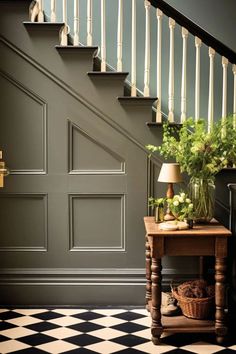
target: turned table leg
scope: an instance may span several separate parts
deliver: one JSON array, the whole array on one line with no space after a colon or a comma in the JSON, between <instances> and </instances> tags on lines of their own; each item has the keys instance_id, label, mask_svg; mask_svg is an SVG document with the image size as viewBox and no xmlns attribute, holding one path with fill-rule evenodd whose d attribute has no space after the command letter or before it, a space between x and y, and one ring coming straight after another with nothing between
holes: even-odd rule
<instances>
[{"instance_id":1,"label":"turned table leg","mask_svg":"<svg viewBox=\"0 0 236 354\"><path fill-rule=\"evenodd\" d=\"M215 297L216 309L215 320L216 338L218 343L221 344L224 340L227 334L227 328L225 316L225 306L226 302L225 296L226 266L226 258L221 258L217 257L215 261Z\"/></svg>"},{"instance_id":2,"label":"turned table leg","mask_svg":"<svg viewBox=\"0 0 236 354\"><path fill-rule=\"evenodd\" d=\"M160 337L163 331L163 328L161 322L161 314L160 310L161 306L161 272L162 268L161 263L161 259L159 258L152 258L151 270L152 292L152 306L151 310L152 324L151 326L152 340L154 344L159 344L160 342Z\"/></svg>"},{"instance_id":3,"label":"turned table leg","mask_svg":"<svg viewBox=\"0 0 236 354\"><path fill-rule=\"evenodd\" d=\"M151 295L152 288L151 290L152 285L151 280L151 258L150 247L147 235L146 236L146 245L145 243L146 251L146 308L149 312L150 311L149 304L152 298L152 293Z\"/></svg>"}]
</instances>

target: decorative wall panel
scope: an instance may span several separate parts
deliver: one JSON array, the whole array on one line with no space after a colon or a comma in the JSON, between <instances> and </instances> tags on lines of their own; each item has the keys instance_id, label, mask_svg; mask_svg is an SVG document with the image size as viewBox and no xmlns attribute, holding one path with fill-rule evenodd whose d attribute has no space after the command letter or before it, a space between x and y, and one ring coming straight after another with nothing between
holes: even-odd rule
<instances>
[{"instance_id":1,"label":"decorative wall panel","mask_svg":"<svg viewBox=\"0 0 236 354\"><path fill-rule=\"evenodd\" d=\"M12 174L46 174L46 156L46 103L39 97L12 77L0 70L0 81L1 91L0 100L1 110L5 113L1 116L0 125L0 146L4 153L4 157Z\"/></svg>"},{"instance_id":2,"label":"decorative wall panel","mask_svg":"<svg viewBox=\"0 0 236 354\"><path fill-rule=\"evenodd\" d=\"M90 136L73 123L69 122L69 172L75 174L117 174L124 173L125 165L123 160L117 153L113 151L104 144L100 142L96 139Z\"/></svg>"},{"instance_id":3,"label":"decorative wall panel","mask_svg":"<svg viewBox=\"0 0 236 354\"><path fill-rule=\"evenodd\" d=\"M70 208L70 251L125 251L125 196L118 194L74 194L69 196Z\"/></svg>"},{"instance_id":4,"label":"decorative wall panel","mask_svg":"<svg viewBox=\"0 0 236 354\"><path fill-rule=\"evenodd\" d=\"M0 251L47 251L47 194L0 194L0 222L1 228L0 247Z\"/></svg>"}]
</instances>

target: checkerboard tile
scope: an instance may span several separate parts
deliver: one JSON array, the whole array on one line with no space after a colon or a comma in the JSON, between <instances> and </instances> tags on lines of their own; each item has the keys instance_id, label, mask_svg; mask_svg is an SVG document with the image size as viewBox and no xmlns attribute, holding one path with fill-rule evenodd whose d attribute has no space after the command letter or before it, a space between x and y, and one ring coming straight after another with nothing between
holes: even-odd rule
<instances>
[{"instance_id":1,"label":"checkerboard tile","mask_svg":"<svg viewBox=\"0 0 236 354\"><path fill-rule=\"evenodd\" d=\"M0 353L38 354L42 353L93 354L160 354L164 353L175 354L185 354L189 353L204 354L227 354L236 353L236 340L227 344L229 346L218 345L215 341L215 335L199 334L164 334L162 340L162 344L158 346L154 346L151 341L150 322L150 316L145 309L81 309L68 308L58 309L34 309L27 308L23 309L0 309Z\"/></svg>"}]
</instances>

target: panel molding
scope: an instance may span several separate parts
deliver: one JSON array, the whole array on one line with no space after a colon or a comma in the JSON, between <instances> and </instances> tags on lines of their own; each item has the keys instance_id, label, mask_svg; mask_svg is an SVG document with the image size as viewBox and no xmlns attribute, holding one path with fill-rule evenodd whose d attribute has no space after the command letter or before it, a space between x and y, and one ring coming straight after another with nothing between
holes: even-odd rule
<instances>
[{"instance_id":1,"label":"panel molding","mask_svg":"<svg viewBox=\"0 0 236 354\"><path fill-rule=\"evenodd\" d=\"M43 199L44 203L44 215L45 221L44 230L45 234L44 239L44 246L40 247L20 247L22 246L16 247L0 247L0 252L47 252L48 250L48 194L44 193L1 193L0 195L0 199L3 198L36 198Z\"/></svg>"},{"instance_id":2,"label":"panel molding","mask_svg":"<svg viewBox=\"0 0 236 354\"><path fill-rule=\"evenodd\" d=\"M29 97L36 102L41 106L42 120L42 129L43 135L42 135L43 157L43 168L41 169L12 169L10 170L10 174L15 175L39 175L46 174L47 172L47 103L38 95L30 89L25 86L17 80L7 73L2 70L0 70L0 76L4 78L9 82L16 87L22 92L26 94Z\"/></svg>"},{"instance_id":3,"label":"panel molding","mask_svg":"<svg viewBox=\"0 0 236 354\"><path fill-rule=\"evenodd\" d=\"M125 252L126 237L125 234L126 230L125 229L125 194L117 193L103 193L105 194L97 193L72 193L68 194L69 200L69 250L73 252ZM121 202L121 229L120 242L120 246L114 247L81 247L75 246L74 238L73 215L73 200L79 198L113 198L111 197L120 198Z\"/></svg>"},{"instance_id":4,"label":"panel molding","mask_svg":"<svg viewBox=\"0 0 236 354\"><path fill-rule=\"evenodd\" d=\"M68 155L69 153L68 160L68 173L71 174L79 175L83 174L90 175L116 175L125 174L125 163L124 159L115 152L113 151L104 144L100 142L94 137L93 137L85 131L72 121L68 120ZM99 170L99 169L88 170L76 169L73 168L73 153L74 155L73 146L73 131L75 130L86 138L91 142L95 144L108 153L115 159L120 163L120 169Z\"/></svg>"},{"instance_id":5,"label":"panel molding","mask_svg":"<svg viewBox=\"0 0 236 354\"><path fill-rule=\"evenodd\" d=\"M61 286L65 285L72 286L117 286L115 285L122 286L122 285L129 286L137 285L145 287L146 282L146 278L145 276L146 272L145 268L85 268L81 269L69 268L6 268L1 270L0 275L0 285L46 285L44 286L52 285L52 286L56 285ZM180 283L189 279L195 278L197 274L181 269L180 270L173 268L163 268L162 273L163 277L162 284L164 288L169 287L174 276L177 276L178 282Z\"/></svg>"}]
</instances>

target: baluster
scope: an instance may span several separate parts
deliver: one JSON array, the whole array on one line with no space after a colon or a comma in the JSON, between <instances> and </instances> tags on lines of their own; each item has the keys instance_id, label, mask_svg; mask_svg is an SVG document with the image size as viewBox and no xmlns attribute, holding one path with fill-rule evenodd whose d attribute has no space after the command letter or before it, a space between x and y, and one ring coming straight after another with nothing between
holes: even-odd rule
<instances>
[{"instance_id":1,"label":"baluster","mask_svg":"<svg viewBox=\"0 0 236 354\"><path fill-rule=\"evenodd\" d=\"M136 88L136 0L132 0L132 37L131 60L131 96L134 97L136 96L137 89Z\"/></svg>"},{"instance_id":2,"label":"baluster","mask_svg":"<svg viewBox=\"0 0 236 354\"><path fill-rule=\"evenodd\" d=\"M87 0L87 46L92 46L92 0Z\"/></svg>"},{"instance_id":3,"label":"baluster","mask_svg":"<svg viewBox=\"0 0 236 354\"><path fill-rule=\"evenodd\" d=\"M223 138L226 134L226 128L224 125L226 120L227 112L227 75L228 59L224 57L222 57L223 78L222 98L222 121L223 125L222 130L222 136Z\"/></svg>"},{"instance_id":4,"label":"baluster","mask_svg":"<svg viewBox=\"0 0 236 354\"><path fill-rule=\"evenodd\" d=\"M62 20L64 24L64 27L62 29L60 34L61 40L60 44L63 46L67 46L68 42L68 40L67 36L69 32L69 28L67 24L67 11L66 0L63 0L62 7Z\"/></svg>"},{"instance_id":5,"label":"baluster","mask_svg":"<svg viewBox=\"0 0 236 354\"><path fill-rule=\"evenodd\" d=\"M43 0L38 0L38 22L44 22L44 18L43 5Z\"/></svg>"},{"instance_id":6,"label":"baluster","mask_svg":"<svg viewBox=\"0 0 236 354\"><path fill-rule=\"evenodd\" d=\"M183 26L182 28L183 48L182 67L182 71L181 90L181 122L184 122L186 119L186 90L187 82L186 78L187 62L187 44L188 32Z\"/></svg>"},{"instance_id":7,"label":"baluster","mask_svg":"<svg viewBox=\"0 0 236 354\"><path fill-rule=\"evenodd\" d=\"M163 12L157 8L156 12L157 20L157 103L156 118L156 122L162 123L161 103L162 95L161 89L162 87L162 64L161 66L162 60L162 24Z\"/></svg>"},{"instance_id":8,"label":"baluster","mask_svg":"<svg viewBox=\"0 0 236 354\"><path fill-rule=\"evenodd\" d=\"M174 122L174 36L175 20L169 17L170 40L170 44L169 63L169 79L168 98L168 111L169 109L168 119L170 122Z\"/></svg>"},{"instance_id":9,"label":"baluster","mask_svg":"<svg viewBox=\"0 0 236 354\"><path fill-rule=\"evenodd\" d=\"M209 47L209 57L210 61L209 80L209 91L208 110L208 131L209 133L213 124L214 118L214 61L215 51L213 48Z\"/></svg>"},{"instance_id":10,"label":"baluster","mask_svg":"<svg viewBox=\"0 0 236 354\"><path fill-rule=\"evenodd\" d=\"M123 37L123 0L119 0L118 7L118 20L117 39L117 70L118 72L122 72L122 55Z\"/></svg>"},{"instance_id":11,"label":"baluster","mask_svg":"<svg viewBox=\"0 0 236 354\"><path fill-rule=\"evenodd\" d=\"M236 64L233 64L232 69L234 77L234 85L233 100L233 119L234 129L236 129Z\"/></svg>"},{"instance_id":12,"label":"baluster","mask_svg":"<svg viewBox=\"0 0 236 354\"><path fill-rule=\"evenodd\" d=\"M74 0L74 31L73 44L74 46L78 46L79 44L79 0Z\"/></svg>"},{"instance_id":13,"label":"baluster","mask_svg":"<svg viewBox=\"0 0 236 354\"><path fill-rule=\"evenodd\" d=\"M150 87L149 89L150 81L150 9L151 5L149 1L145 0L144 3L146 16L145 29L145 58L144 77L144 97L149 97L150 93Z\"/></svg>"},{"instance_id":14,"label":"baluster","mask_svg":"<svg viewBox=\"0 0 236 354\"><path fill-rule=\"evenodd\" d=\"M195 120L197 121L200 117L200 50L202 42L198 37L195 37L196 56L196 62L195 81Z\"/></svg>"},{"instance_id":15,"label":"baluster","mask_svg":"<svg viewBox=\"0 0 236 354\"><path fill-rule=\"evenodd\" d=\"M102 72L106 72L106 17L105 4L105 0L101 0L101 70Z\"/></svg>"},{"instance_id":16,"label":"baluster","mask_svg":"<svg viewBox=\"0 0 236 354\"><path fill-rule=\"evenodd\" d=\"M56 0L51 0L51 14L50 18L51 22L56 22Z\"/></svg>"}]
</instances>

